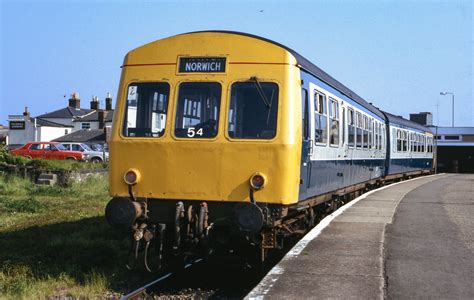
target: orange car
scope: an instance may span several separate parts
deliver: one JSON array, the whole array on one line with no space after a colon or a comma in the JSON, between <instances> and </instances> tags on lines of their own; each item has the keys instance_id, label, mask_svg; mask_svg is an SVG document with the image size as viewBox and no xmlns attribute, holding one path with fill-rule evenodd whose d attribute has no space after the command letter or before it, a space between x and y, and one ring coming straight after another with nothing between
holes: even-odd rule
<instances>
[{"instance_id":1,"label":"orange car","mask_svg":"<svg viewBox=\"0 0 474 300\"><path fill-rule=\"evenodd\" d=\"M16 155L23 156L29 158L53 159L62 160L76 160L81 161L86 159L88 155L78 151L69 151L63 146L57 142L30 142L19 148L10 151L12 155Z\"/></svg>"}]
</instances>

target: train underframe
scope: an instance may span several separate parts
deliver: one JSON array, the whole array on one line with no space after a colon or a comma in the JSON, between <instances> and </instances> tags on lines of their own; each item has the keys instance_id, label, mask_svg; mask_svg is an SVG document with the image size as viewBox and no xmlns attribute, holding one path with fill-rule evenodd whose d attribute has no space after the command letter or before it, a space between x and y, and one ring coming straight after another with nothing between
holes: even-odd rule
<instances>
[{"instance_id":1,"label":"train underframe","mask_svg":"<svg viewBox=\"0 0 474 300\"><path fill-rule=\"evenodd\" d=\"M152 272L174 267L194 258L205 258L211 255L231 255L240 259L245 258L242 262L252 265L258 265L265 261L267 254L273 250L283 248L286 240L292 237L302 236L326 215L356 197L371 189L376 188L388 182L397 181L430 173L429 169L407 173L391 175L381 179L373 180L343 188L332 192L310 198L289 206L263 203L253 201L247 202L185 201L137 198L133 194L133 186L129 188L129 197L113 198L106 207L106 218L111 225L130 229L131 245L127 267L132 270L142 258L146 270Z\"/></svg>"}]
</instances>

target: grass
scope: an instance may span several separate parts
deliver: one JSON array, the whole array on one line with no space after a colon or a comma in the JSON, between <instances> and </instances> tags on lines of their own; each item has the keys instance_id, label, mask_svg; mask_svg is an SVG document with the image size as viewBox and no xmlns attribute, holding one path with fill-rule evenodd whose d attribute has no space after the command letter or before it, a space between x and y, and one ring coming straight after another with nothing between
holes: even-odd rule
<instances>
[{"instance_id":1,"label":"grass","mask_svg":"<svg viewBox=\"0 0 474 300\"><path fill-rule=\"evenodd\" d=\"M22 299L56 297L91 298L102 297L126 291L131 287L130 275L124 267L128 245L127 236L111 228L106 222L103 214L105 206L109 199L107 187L107 179L102 176L95 176L67 188L61 187L37 187L28 180L0 173L0 299Z\"/></svg>"}]
</instances>

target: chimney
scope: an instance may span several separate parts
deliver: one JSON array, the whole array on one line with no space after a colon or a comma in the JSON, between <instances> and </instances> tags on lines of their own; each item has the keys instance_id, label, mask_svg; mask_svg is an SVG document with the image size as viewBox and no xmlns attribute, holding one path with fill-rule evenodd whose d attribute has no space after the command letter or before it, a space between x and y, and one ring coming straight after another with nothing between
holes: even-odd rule
<instances>
[{"instance_id":1,"label":"chimney","mask_svg":"<svg viewBox=\"0 0 474 300\"><path fill-rule=\"evenodd\" d=\"M103 129L105 126L105 122L107 115L108 112L103 110L98 110L98 115L99 129Z\"/></svg>"},{"instance_id":2,"label":"chimney","mask_svg":"<svg viewBox=\"0 0 474 300\"><path fill-rule=\"evenodd\" d=\"M110 94L108 91L107 96L105 100L105 110L108 111L112 110L112 99Z\"/></svg>"},{"instance_id":3,"label":"chimney","mask_svg":"<svg viewBox=\"0 0 474 300\"><path fill-rule=\"evenodd\" d=\"M25 106L25 111L24 109L23 115L25 120L29 120L30 118L30 111L29 113L28 108L29 107Z\"/></svg>"},{"instance_id":4,"label":"chimney","mask_svg":"<svg viewBox=\"0 0 474 300\"><path fill-rule=\"evenodd\" d=\"M91 101L90 104L90 109L94 110L98 110L99 108L99 98L97 96L93 96Z\"/></svg>"},{"instance_id":5,"label":"chimney","mask_svg":"<svg viewBox=\"0 0 474 300\"><path fill-rule=\"evenodd\" d=\"M76 109L80 109L80 101L79 94L76 92L74 92L69 100L69 107L72 107Z\"/></svg>"}]
</instances>

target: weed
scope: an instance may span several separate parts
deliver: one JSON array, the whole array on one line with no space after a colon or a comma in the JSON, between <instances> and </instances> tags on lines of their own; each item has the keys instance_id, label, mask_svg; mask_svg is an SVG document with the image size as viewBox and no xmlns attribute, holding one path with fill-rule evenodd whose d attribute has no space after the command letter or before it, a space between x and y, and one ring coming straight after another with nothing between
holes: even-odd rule
<instances>
[{"instance_id":1,"label":"weed","mask_svg":"<svg viewBox=\"0 0 474 300\"><path fill-rule=\"evenodd\" d=\"M0 205L5 211L13 214L18 213L37 213L43 210L47 206L40 202L31 196L25 199L17 199L7 198L3 196L0 196Z\"/></svg>"},{"instance_id":2,"label":"weed","mask_svg":"<svg viewBox=\"0 0 474 300\"><path fill-rule=\"evenodd\" d=\"M0 298L68 298L100 298L110 292L124 291L130 288L129 274L120 262L125 262L128 244L128 237L114 231L107 223L103 215L104 208L109 199L108 193L107 178L102 176L92 176L67 188L55 187L38 187L27 180L12 176L0 175Z\"/></svg>"}]
</instances>

